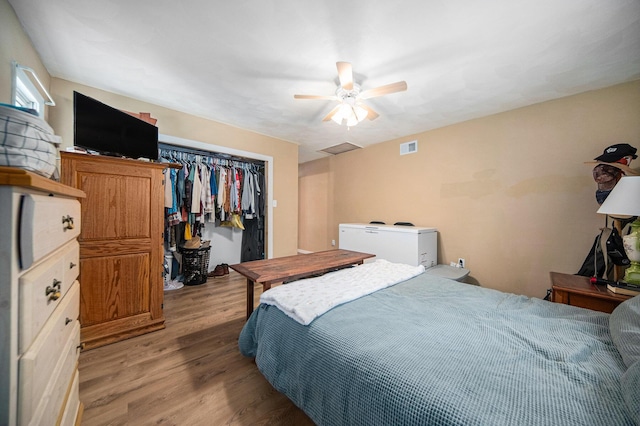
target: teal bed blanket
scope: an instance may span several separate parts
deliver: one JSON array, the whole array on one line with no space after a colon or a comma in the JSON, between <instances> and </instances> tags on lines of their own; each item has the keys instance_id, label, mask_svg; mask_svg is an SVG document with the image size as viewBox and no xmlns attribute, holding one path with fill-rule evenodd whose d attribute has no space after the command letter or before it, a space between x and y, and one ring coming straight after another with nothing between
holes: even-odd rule
<instances>
[{"instance_id":1,"label":"teal bed blanket","mask_svg":"<svg viewBox=\"0 0 640 426\"><path fill-rule=\"evenodd\" d=\"M408 280L333 308L305 326L293 320L274 306L261 304L248 320L239 337L239 347L244 356L255 357L256 365L274 388L286 395L318 425L633 425L640 417L640 401L632 395L636 384L640 384L640 362L635 362L636 372L621 386L621 377L629 371L608 330L610 315L588 310L469 285L425 274Z\"/></svg>"}]
</instances>

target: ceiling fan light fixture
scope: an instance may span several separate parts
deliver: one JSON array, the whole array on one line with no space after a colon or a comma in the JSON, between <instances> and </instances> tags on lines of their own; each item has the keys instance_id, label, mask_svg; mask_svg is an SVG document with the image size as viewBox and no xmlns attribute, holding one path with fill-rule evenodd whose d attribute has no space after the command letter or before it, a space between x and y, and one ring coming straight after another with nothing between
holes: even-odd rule
<instances>
[{"instance_id":1,"label":"ceiling fan light fixture","mask_svg":"<svg viewBox=\"0 0 640 426\"><path fill-rule=\"evenodd\" d=\"M334 122L340 125L342 124L344 120L348 120L350 113L351 115L350 109L351 109L349 105L344 102L342 102L339 107L337 111L335 113L331 118Z\"/></svg>"},{"instance_id":2,"label":"ceiling fan light fixture","mask_svg":"<svg viewBox=\"0 0 640 426\"><path fill-rule=\"evenodd\" d=\"M338 104L329 113L323 117L322 122L332 120L339 125L346 125L350 127L354 126L366 118L372 121L379 117L378 113L368 106L362 100L381 96L407 90L407 85L405 81L401 81L369 89L362 92L360 86L353 81L353 71L350 63L346 62L336 62L340 84L336 90L335 96L294 94L294 99L310 99L337 100Z\"/></svg>"},{"instance_id":3,"label":"ceiling fan light fixture","mask_svg":"<svg viewBox=\"0 0 640 426\"><path fill-rule=\"evenodd\" d=\"M368 115L368 111L360 105L356 105L353 107L353 111L358 121L359 122L364 120Z\"/></svg>"},{"instance_id":4,"label":"ceiling fan light fixture","mask_svg":"<svg viewBox=\"0 0 640 426\"><path fill-rule=\"evenodd\" d=\"M347 127L352 127L358 124L359 123L356 117L355 116L351 116L347 119L346 123Z\"/></svg>"},{"instance_id":5,"label":"ceiling fan light fixture","mask_svg":"<svg viewBox=\"0 0 640 426\"><path fill-rule=\"evenodd\" d=\"M349 127L353 127L366 118L368 114L368 111L359 105L352 105L347 102L343 102L340 106L338 110L331 118L333 121L339 125L345 124Z\"/></svg>"}]
</instances>

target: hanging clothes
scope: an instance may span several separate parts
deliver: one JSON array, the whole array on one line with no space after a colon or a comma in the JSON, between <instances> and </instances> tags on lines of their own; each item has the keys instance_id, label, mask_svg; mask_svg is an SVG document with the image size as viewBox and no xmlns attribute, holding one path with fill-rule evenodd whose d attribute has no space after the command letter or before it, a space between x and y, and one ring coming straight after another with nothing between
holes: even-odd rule
<instances>
[{"instance_id":1,"label":"hanging clothes","mask_svg":"<svg viewBox=\"0 0 640 426\"><path fill-rule=\"evenodd\" d=\"M242 192L242 205L244 209L244 214L246 219L253 219L255 214L255 207L254 188L255 186L254 181L254 177L252 173L246 173L245 175L243 191Z\"/></svg>"},{"instance_id":2,"label":"hanging clothes","mask_svg":"<svg viewBox=\"0 0 640 426\"><path fill-rule=\"evenodd\" d=\"M211 183L211 171L208 165L204 164L199 165L201 174L200 178L202 185L201 197L202 215L202 222L204 222L204 218L206 214L210 214L215 212L213 205L213 201Z\"/></svg>"},{"instance_id":3,"label":"hanging clothes","mask_svg":"<svg viewBox=\"0 0 640 426\"><path fill-rule=\"evenodd\" d=\"M178 169L172 169L166 174L165 205L167 233L172 245L180 247L183 242L201 235L203 226L208 223L217 226L230 226L243 230L243 245L252 249L242 251L242 258L253 260L264 258L264 194L261 190L264 184L264 165L216 157L215 154L209 155L183 148L177 149L160 147L160 156L163 160L183 165ZM255 220L251 224L248 232L245 223L249 220Z\"/></svg>"},{"instance_id":4,"label":"hanging clothes","mask_svg":"<svg viewBox=\"0 0 640 426\"><path fill-rule=\"evenodd\" d=\"M226 189L227 187L227 169L223 167L219 171L218 188L219 192L218 193L217 203L218 217L221 221L225 221L225 211L228 211L228 207L226 210L224 206L228 205L227 200L228 194Z\"/></svg>"},{"instance_id":5,"label":"hanging clothes","mask_svg":"<svg viewBox=\"0 0 640 426\"><path fill-rule=\"evenodd\" d=\"M165 187L169 186L168 187L171 192L171 206L166 209L168 225L173 226L177 225L180 221L180 214L178 210L178 193L175 189L178 175L178 171L174 169L168 169L169 173L169 178L168 185L166 182ZM166 188L165 193L166 195Z\"/></svg>"},{"instance_id":6,"label":"hanging clothes","mask_svg":"<svg viewBox=\"0 0 640 426\"><path fill-rule=\"evenodd\" d=\"M202 187L200 179L200 175L198 169L198 165L194 164L191 169L190 174L190 180L192 180L192 187L191 206L190 210L192 214L200 213L200 206L201 198L200 194L202 190Z\"/></svg>"}]
</instances>

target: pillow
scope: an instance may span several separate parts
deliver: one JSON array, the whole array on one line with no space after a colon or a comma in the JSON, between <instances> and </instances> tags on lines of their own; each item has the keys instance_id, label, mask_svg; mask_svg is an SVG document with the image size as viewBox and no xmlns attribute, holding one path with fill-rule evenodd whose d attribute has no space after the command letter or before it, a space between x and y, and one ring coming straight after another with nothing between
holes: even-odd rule
<instances>
[{"instance_id":1,"label":"pillow","mask_svg":"<svg viewBox=\"0 0 640 426\"><path fill-rule=\"evenodd\" d=\"M614 343L628 369L631 365L640 361L640 295L639 295L625 301L616 308L611 315L609 321L610 332Z\"/></svg>"},{"instance_id":2,"label":"pillow","mask_svg":"<svg viewBox=\"0 0 640 426\"><path fill-rule=\"evenodd\" d=\"M61 141L60 137L54 134L53 129L43 120L25 111L21 108L4 104L0 104L0 166L18 167L38 173L48 178L57 175L57 147Z\"/></svg>"}]
</instances>

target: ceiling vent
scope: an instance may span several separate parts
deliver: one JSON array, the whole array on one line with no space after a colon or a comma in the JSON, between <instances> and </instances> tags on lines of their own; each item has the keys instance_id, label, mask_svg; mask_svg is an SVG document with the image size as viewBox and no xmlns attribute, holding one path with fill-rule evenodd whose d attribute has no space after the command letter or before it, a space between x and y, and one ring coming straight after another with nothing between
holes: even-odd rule
<instances>
[{"instance_id":1,"label":"ceiling vent","mask_svg":"<svg viewBox=\"0 0 640 426\"><path fill-rule=\"evenodd\" d=\"M356 145L349 142L345 142L340 144L336 145L320 150L320 152L323 152L335 155L363 148L360 146Z\"/></svg>"},{"instance_id":2,"label":"ceiling vent","mask_svg":"<svg viewBox=\"0 0 640 426\"><path fill-rule=\"evenodd\" d=\"M413 153L417 152L418 148L417 140L416 140L400 144L400 155L404 155Z\"/></svg>"}]
</instances>

